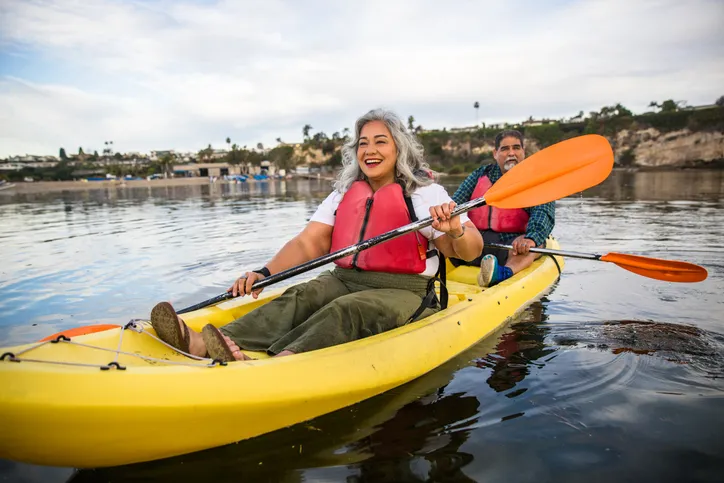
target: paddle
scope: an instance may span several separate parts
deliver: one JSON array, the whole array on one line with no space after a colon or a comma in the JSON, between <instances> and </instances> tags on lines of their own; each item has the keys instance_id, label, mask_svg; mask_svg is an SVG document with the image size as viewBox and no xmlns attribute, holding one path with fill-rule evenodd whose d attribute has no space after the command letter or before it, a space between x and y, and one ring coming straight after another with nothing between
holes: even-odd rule
<instances>
[{"instance_id":1,"label":"paddle","mask_svg":"<svg viewBox=\"0 0 724 483\"><path fill-rule=\"evenodd\" d=\"M530 248L531 252L600 261L613 263L624 269L649 278L671 282L678 282L687 283L704 281L707 277L707 271L703 267L686 262L667 260L628 254L610 253L604 255L573 252L541 248ZM513 249L510 245L491 243L485 243L489 247L504 249Z\"/></svg>"},{"instance_id":2,"label":"paddle","mask_svg":"<svg viewBox=\"0 0 724 483\"><path fill-rule=\"evenodd\" d=\"M610 145L604 137L597 135L585 135L558 143L542 150L529 157L503 175L483 197L471 200L456 207L451 216L455 216L486 204L492 206L503 208L521 208L533 206L556 200L584 190L600 183L607 178L613 167L613 153ZM433 221L430 216L383 234L272 275L254 283L251 289L260 289L369 248L378 244L431 225ZM227 292L176 312L180 314L190 312L232 298L231 292Z\"/></svg>"}]
</instances>

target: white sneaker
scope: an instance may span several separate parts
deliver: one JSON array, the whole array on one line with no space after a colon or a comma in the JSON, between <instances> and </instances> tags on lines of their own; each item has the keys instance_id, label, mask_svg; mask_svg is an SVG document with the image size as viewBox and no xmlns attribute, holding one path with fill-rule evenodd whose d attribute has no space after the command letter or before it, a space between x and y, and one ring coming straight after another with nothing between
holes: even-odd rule
<instances>
[{"instance_id":1,"label":"white sneaker","mask_svg":"<svg viewBox=\"0 0 724 483\"><path fill-rule=\"evenodd\" d=\"M494 282L494 278L497 273L498 262L496 255L487 254L482 259L480 267L480 271L477 280L479 286L487 288Z\"/></svg>"}]
</instances>

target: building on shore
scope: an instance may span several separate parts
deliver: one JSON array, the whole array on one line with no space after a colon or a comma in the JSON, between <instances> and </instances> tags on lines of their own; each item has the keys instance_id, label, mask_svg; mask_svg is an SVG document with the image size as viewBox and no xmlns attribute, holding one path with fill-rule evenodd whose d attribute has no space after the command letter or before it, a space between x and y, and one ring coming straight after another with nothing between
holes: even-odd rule
<instances>
[{"instance_id":1,"label":"building on shore","mask_svg":"<svg viewBox=\"0 0 724 483\"><path fill-rule=\"evenodd\" d=\"M243 163L235 165L228 163L194 163L178 165L173 165L173 173L174 177L220 177L234 175L257 175L264 174L270 176L277 174L279 171L275 165L269 161L266 160L261 162L261 166L255 166L250 163Z\"/></svg>"},{"instance_id":2,"label":"building on shore","mask_svg":"<svg viewBox=\"0 0 724 483\"><path fill-rule=\"evenodd\" d=\"M241 165L231 165L228 163L191 163L193 164L173 165L173 173L175 177L220 177L230 175L238 175L243 174Z\"/></svg>"}]
</instances>

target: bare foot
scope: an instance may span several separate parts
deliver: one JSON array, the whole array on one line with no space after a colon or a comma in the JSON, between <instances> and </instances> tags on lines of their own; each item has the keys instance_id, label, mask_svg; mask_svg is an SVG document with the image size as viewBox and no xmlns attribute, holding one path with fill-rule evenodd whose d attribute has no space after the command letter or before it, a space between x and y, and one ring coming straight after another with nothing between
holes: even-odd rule
<instances>
[{"instance_id":1,"label":"bare foot","mask_svg":"<svg viewBox=\"0 0 724 483\"><path fill-rule=\"evenodd\" d=\"M200 333L195 331L189 327L190 340L189 341L189 353L195 356L200 357L206 357L207 351L205 343ZM185 322L178 316L179 324L182 326Z\"/></svg>"},{"instance_id":2,"label":"bare foot","mask_svg":"<svg viewBox=\"0 0 724 483\"><path fill-rule=\"evenodd\" d=\"M235 342L227 336L223 336L224 340L231 351L233 355L236 360L255 360L243 353Z\"/></svg>"},{"instance_id":3,"label":"bare foot","mask_svg":"<svg viewBox=\"0 0 724 483\"><path fill-rule=\"evenodd\" d=\"M159 338L176 349L183 352L189 353L195 356L202 357L206 356L206 348L203 340L200 334L190 329L178 315L170 303L166 302L160 302L152 309L150 320L151 324Z\"/></svg>"}]
</instances>

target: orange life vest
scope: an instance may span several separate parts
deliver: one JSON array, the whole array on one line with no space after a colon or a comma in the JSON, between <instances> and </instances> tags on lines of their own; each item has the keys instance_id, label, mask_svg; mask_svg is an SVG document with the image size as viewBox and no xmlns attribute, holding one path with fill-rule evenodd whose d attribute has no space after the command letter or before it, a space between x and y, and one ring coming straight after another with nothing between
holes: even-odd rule
<instances>
[{"instance_id":1,"label":"orange life vest","mask_svg":"<svg viewBox=\"0 0 724 483\"><path fill-rule=\"evenodd\" d=\"M402 187L397 183L388 184L374 192L366 181L356 181L344 195L336 211L336 217L332 235L332 243L330 253L400 227L417 220L409 198L405 198ZM357 254L334 261L341 268L357 268L362 270L395 273L419 274L425 270L428 246L428 240L418 232L412 232L374 246Z\"/></svg>"}]
</instances>

